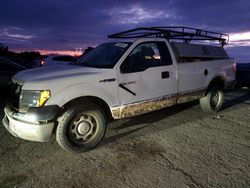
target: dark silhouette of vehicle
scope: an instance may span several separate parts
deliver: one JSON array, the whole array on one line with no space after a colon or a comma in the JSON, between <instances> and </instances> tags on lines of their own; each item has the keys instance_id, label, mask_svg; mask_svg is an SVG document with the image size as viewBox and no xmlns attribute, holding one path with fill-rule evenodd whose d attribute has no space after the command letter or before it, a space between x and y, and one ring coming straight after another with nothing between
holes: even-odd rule
<instances>
[{"instance_id":1,"label":"dark silhouette of vehicle","mask_svg":"<svg viewBox=\"0 0 250 188\"><path fill-rule=\"evenodd\" d=\"M14 62L8 59L0 57L0 88L1 94L7 95L6 94L10 93L11 87L11 77L18 72L24 70L28 68L24 66Z\"/></svg>"},{"instance_id":2,"label":"dark silhouette of vehicle","mask_svg":"<svg viewBox=\"0 0 250 188\"><path fill-rule=\"evenodd\" d=\"M236 76L237 84L240 88L241 87L245 86L250 87L250 63L237 63L236 68Z\"/></svg>"},{"instance_id":3,"label":"dark silhouette of vehicle","mask_svg":"<svg viewBox=\"0 0 250 188\"><path fill-rule=\"evenodd\" d=\"M48 66L52 65L65 64L69 64L73 62L73 63L77 61L78 59L72 56L68 55L50 55L45 58L41 60L40 65L41 66Z\"/></svg>"}]
</instances>

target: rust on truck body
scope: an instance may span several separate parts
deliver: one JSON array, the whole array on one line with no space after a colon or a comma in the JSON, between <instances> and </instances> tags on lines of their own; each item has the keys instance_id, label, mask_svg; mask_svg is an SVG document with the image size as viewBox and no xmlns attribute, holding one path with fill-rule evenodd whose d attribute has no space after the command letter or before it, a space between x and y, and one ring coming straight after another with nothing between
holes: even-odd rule
<instances>
[{"instance_id":1,"label":"rust on truck body","mask_svg":"<svg viewBox=\"0 0 250 188\"><path fill-rule=\"evenodd\" d=\"M186 92L180 93L178 93L177 98L177 104L185 103L187 102L196 100L201 98L205 96L206 90L207 89L199 89L201 90L193 91Z\"/></svg>"},{"instance_id":2,"label":"rust on truck body","mask_svg":"<svg viewBox=\"0 0 250 188\"><path fill-rule=\"evenodd\" d=\"M151 99L129 104L121 106L122 107L116 107L112 109L112 115L114 119L119 119L124 118L131 117L142 114L161 109L167 107L173 106L174 105L196 100L205 96L205 91L207 91L203 89L201 90L195 91L191 91L175 94L177 95L170 96L166 96L161 98Z\"/></svg>"},{"instance_id":3,"label":"rust on truck body","mask_svg":"<svg viewBox=\"0 0 250 188\"><path fill-rule=\"evenodd\" d=\"M121 107L120 112L120 118L131 117L149 112L157 110L170 106L174 105L176 102L176 96L168 96L170 97L166 97L158 99L145 101L140 102L131 104Z\"/></svg>"}]
</instances>

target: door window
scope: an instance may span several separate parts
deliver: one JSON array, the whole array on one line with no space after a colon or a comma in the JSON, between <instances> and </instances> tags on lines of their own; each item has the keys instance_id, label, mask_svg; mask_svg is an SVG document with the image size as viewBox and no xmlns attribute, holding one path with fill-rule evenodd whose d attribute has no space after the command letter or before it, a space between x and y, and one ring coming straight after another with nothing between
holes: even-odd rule
<instances>
[{"instance_id":1,"label":"door window","mask_svg":"<svg viewBox=\"0 0 250 188\"><path fill-rule=\"evenodd\" d=\"M71 62L76 62L77 59L73 57L69 56L57 56L52 58L54 59L52 60L57 61L65 61L68 62L66 61Z\"/></svg>"},{"instance_id":2,"label":"door window","mask_svg":"<svg viewBox=\"0 0 250 188\"><path fill-rule=\"evenodd\" d=\"M172 64L172 61L171 56L165 42L147 42L145 43L139 44L139 45L135 47L128 57L126 58L121 67L121 72L124 73L138 72L143 71L151 67L155 67L159 66L168 65Z\"/></svg>"}]
</instances>

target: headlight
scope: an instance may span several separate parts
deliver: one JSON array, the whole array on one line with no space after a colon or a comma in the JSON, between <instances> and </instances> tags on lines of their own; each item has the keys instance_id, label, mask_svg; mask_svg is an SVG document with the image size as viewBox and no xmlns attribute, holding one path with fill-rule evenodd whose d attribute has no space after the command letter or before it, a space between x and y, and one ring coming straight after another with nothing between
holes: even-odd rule
<instances>
[{"instance_id":1,"label":"headlight","mask_svg":"<svg viewBox=\"0 0 250 188\"><path fill-rule=\"evenodd\" d=\"M44 105L46 101L50 98L51 94L49 90L37 91L24 90L22 91L21 91L19 107L20 111L26 111L28 107L40 107Z\"/></svg>"}]
</instances>

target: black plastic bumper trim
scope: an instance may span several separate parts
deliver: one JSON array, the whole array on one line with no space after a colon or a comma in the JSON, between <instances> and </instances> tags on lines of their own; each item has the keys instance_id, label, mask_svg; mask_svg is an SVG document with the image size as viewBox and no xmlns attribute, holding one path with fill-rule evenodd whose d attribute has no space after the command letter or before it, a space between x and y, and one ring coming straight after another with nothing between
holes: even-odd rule
<instances>
[{"instance_id":1,"label":"black plastic bumper trim","mask_svg":"<svg viewBox=\"0 0 250 188\"><path fill-rule=\"evenodd\" d=\"M32 117L32 121L40 122L47 121L52 121L56 119L59 111L60 109L60 107L56 105L49 105L51 106L35 107L29 107L26 113L21 113L23 116L22 120L23 119L29 119L29 117ZM19 112L17 112L14 110L8 105L6 107L6 111L9 115L14 117L14 114L18 114Z\"/></svg>"}]
</instances>

